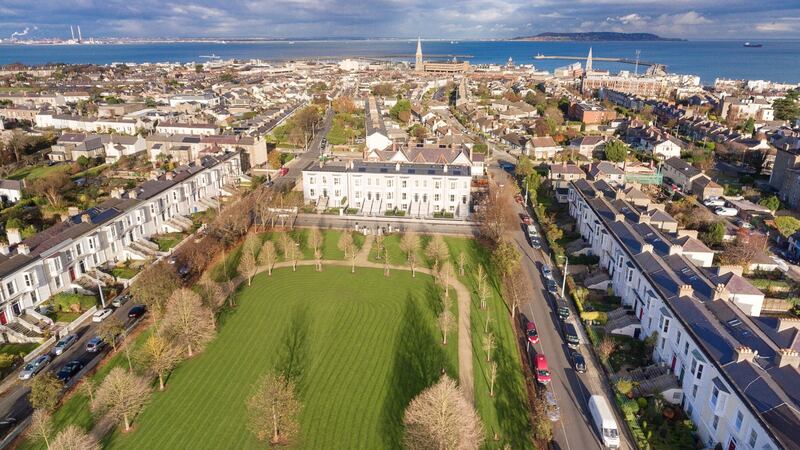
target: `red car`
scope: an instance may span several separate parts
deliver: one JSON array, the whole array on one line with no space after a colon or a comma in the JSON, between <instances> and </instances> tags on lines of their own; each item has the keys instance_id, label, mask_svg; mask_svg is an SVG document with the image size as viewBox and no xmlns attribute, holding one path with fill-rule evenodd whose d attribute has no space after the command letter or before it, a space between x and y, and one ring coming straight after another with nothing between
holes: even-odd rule
<instances>
[{"instance_id":1,"label":"red car","mask_svg":"<svg viewBox=\"0 0 800 450\"><path fill-rule=\"evenodd\" d=\"M528 322L527 327L526 335L527 335L528 342L531 344L536 344L539 342L539 338L537 330L535 324L532 322Z\"/></svg>"},{"instance_id":2,"label":"red car","mask_svg":"<svg viewBox=\"0 0 800 450\"><path fill-rule=\"evenodd\" d=\"M537 354L535 360L535 367L536 379L539 383L544 385L548 384L551 380L551 375L549 371L547 362L546 357L542 354Z\"/></svg>"},{"instance_id":3,"label":"red car","mask_svg":"<svg viewBox=\"0 0 800 450\"><path fill-rule=\"evenodd\" d=\"M528 215L524 213L522 213L521 212L520 217L523 223L527 224L525 225L530 225L533 223L531 217Z\"/></svg>"},{"instance_id":4,"label":"red car","mask_svg":"<svg viewBox=\"0 0 800 450\"><path fill-rule=\"evenodd\" d=\"M286 167L281 167L279 171L279 176L284 176L288 173L289 169Z\"/></svg>"}]
</instances>

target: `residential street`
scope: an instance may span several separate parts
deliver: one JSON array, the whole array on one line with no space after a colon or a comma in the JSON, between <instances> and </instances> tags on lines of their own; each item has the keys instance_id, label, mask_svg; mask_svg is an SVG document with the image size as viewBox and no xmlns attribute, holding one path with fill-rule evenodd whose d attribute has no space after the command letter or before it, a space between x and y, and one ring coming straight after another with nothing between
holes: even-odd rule
<instances>
[{"instance_id":1,"label":"residential street","mask_svg":"<svg viewBox=\"0 0 800 450\"><path fill-rule=\"evenodd\" d=\"M554 311L552 297L546 292L541 275L541 267L544 263L552 268L560 289L562 280L561 275L551 260L546 244L542 237L542 250L535 250L530 246L520 221L516 220L510 224L507 236L516 244L522 255L522 269L526 276L525 283L532 293L520 306L520 313L537 325L540 341L533 347L536 353L543 353L547 359L552 378L551 386L561 411L561 419L554 424L554 446L559 449L580 450L602 447L588 411L588 398L595 393L604 395L611 406L614 400L610 389L604 381L599 364L590 350L588 340L578 322L576 312L570 301L571 316L569 320L575 324L582 344L579 350L586 359L587 371L581 375L573 369L570 358L571 350L566 346L560 331L560 322ZM622 449L632 449L626 427L621 417L617 417ZM494 164L489 169L499 183L514 183L513 178ZM514 215L526 212L522 206L514 203Z\"/></svg>"},{"instance_id":2,"label":"residential street","mask_svg":"<svg viewBox=\"0 0 800 450\"><path fill-rule=\"evenodd\" d=\"M307 151L298 154L288 165L289 170L286 175L273 179L275 189L280 190L292 186L294 182L301 178L302 170L311 162L318 161L321 151L321 141L328 133L332 125L332 121L334 114L332 108L327 108L324 118L320 126L318 126L318 130Z\"/></svg>"}]
</instances>

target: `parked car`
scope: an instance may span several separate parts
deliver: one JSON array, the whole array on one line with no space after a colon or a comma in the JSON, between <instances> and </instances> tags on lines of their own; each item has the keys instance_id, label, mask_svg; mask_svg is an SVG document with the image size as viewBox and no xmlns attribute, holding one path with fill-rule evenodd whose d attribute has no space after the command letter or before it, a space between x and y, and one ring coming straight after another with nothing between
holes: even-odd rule
<instances>
[{"instance_id":1,"label":"parked car","mask_svg":"<svg viewBox=\"0 0 800 450\"><path fill-rule=\"evenodd\" d=\"M116 297L112 302L112 306L118 308L125 304L126 303L132 298L130 294L126 294Z\"/></svg>"},{"instance_id":2,"label":"parked car","mask_svg":"<svg viewBox=\"0 0 800 450\"><path fill-rule=\"evenodd\" d=\"M539 341L538 331L537 330L534 322L531 321L527 323L527 328L526 333L529 344L537 344Z\"/></svg>"},{"instance_id":3,"label":"parked car","mask_svg":"<svg viewBox=\"0 0 800 450\"><path fill-rule=\"evenodd\" d=\"M99 336L95 336L87 343L85 348L87 352L95 353L101 350L107 344Z\"/></svg>"},{"instance_id":4,"label":"parked car","mask_svg":"<svg viewBox=\"0 0 800 450\"><path fill-rule=\"evenodd\" d=\"M534 238L539 236L539 234L534 224L528 224L526 228L527 233L529 238Z\"/></svg>"},{"instance_id":5,"label":"parked car","mask_svg":"<svg viewBox=\"0 0 800 450\"><path fill-rule=\"evenodd\" d=\"M589 410L596 429L600 435L601 441L605 447L618 448L620 444L620 439L617 424L613 414L605 398L599 395L592 395L589 400Z\"/></svg>"},{"instance_id":6,"label":"parked car","mask_svg":"<svg viewBox=\"0 0 800 450\"><path fill-rule=\"evenodd\" d=\"M108 317L113 313L113 310L109 308L105 308L99 310L92 315L92 321L95 322L101 322Z\"/></svg>"},{"instance_id":7,"label":"parked car","mask_svg":"<svg viewBox=\"0 0 800 450\"><path fill-rule=\"evenodd\" d=\"M714 197L706 199L703 203L704 205L708 207L721 207L725 205L725 201L721 199Z\"/></svg>"},{"instance_id":8,"label":"parked car","mask_svg":"<svg viewBox=\"0 0 800 450\"><path fill-rule=\"evenodd\" d=\"M535 362L535 373L537 382L544 385L548 384L551 380L551 376L545 355L540 353L536 355Z\"/></svg>"},{"instance_id":9,"label":"parked car","mask_svg":"<svg viewBox=\"0 0 800 450\"><path fill-rule=\"evenodd\" d=\"M541 272L545 279L549 279L551 280L553 279L553 275L552 271L550 267L546 265L542 265Z\"/></svg>"},{"instance_id":10,"label":"parked car","mask_svg":"<svg viewBox=\"0 0 800 450\"><path fill-rule=\"evenodd\" d=\"M137 319L143 316L146 312L146 306L141 304L140 305L136 305L132 307L128 314L128 317L132 319Z\"/></svg>"},{"instance_id":11,"label":"parked car","mask_svg":"<svg viewBox=\"0 0 800 450\"><path fill-rule=\"evenodd\" d=\"M738 219L734 219L734 223L741 228L747 229L751 229L753 228L752 224L740 218L736 218Z\"/></svg>"},{"instance_id":12,"label":"parked car","mask_svg":"<svg viewBox=\"0 0 800 450\"><path fill-rule=\"evenodd\" d=\"M572 323L568 322L563 322L562 329L563 329L564 337L568 347L572 349L577 349L580 344L580 340L575 327Z\"/></svg>"},{"instance_id":13,"label":"parked car","mask_svg":"<svg viewBox=\"0 0 800 450\"><path fill-rule=\"evenodd\" d=\"M586 373L586 365L585 360L583 356L580 352L576 351L571 354L573 366L576 372L581 373Z\"/></svg>"},{"instance_id":14,"label":"parked car","mask_svg":"<svg viewBox=\"0 0 800 450\"><path fill-rule=\"evenodd\" d=\"M530 241L531 247L538 250L539 249L541 249L541 243L539 238L534 237L530 239Z\"/></svg>"},{"instance_id":15,"label":"parked car","mask_svg":"<svg viewBox=\"0 0 800 450\"><path fill-rule=\"evenodd\" d=\"M519 214L520 218L524 224L529 225L530 225L533 223L531 218L528 214L522 213Z\"/></svg>"},{"instance_id":16,"label":"parked car","mask_svg":"<svg viewBox=\"0 0 800 450\"><path fill-rule=\"evenodd\" d=\"M548 279L546 283L546 288L549 293L555 295L558 293L558 286L556 282L552 279Z\"/></svg>"},{"instance_id":17,"label":"parked car","mask_svg":"<svg viewBox=\"0 0 800 450\"><path fill-rule=\"evenodd\" d=\"M18 377L21 380L27 380L31 378L41 371L46 365L50 363L51 359L50 355L41 355L30 362L23 368Z\"/></svg>"},{"instance_id":18,"label":"parked car","mask_svg":"<svg viewBox=\"0 0 800 450\"><path fill-rule=\"evenodd\" d=\"M64 365L57 373L56 375L59 380L63 382L67 382L79 372L83 369L84 365L81 361L73 360Z\"/></svg>"},{"instance_id":19,"label":"parked car","mask_svg":"<svg viewBox=\"0 0 800 450\"><path fill-rule=\"evenodd\" d=\"M10 416L0 421L0 436L5 436L9 432L16 426L18 422L16 418Z\"/></svg>"},{"instance_id":20,"label":"parked car","mask_svg":"<svg viewBox=\"0 0 800 450\"><path fill-rule=\"evenodd\" d=\"M559 319L563 322L567 320L570 316L570 311L568 306L566 302L560 295L556 295L555 298L556 309L556 313Z\"/></svg>"},{"instance_id":21,"label":"parked car","mask_svg":"<svg viewBox=\"0 0 800 450\"><path fill-rule=\"evenodd\" d=\"M714 210L715 214L722 216L730 217L734 217L738 214L738 210L734 208L724 207L719 207Z\"/></svg>"},{"instance_id":22,"label":"parked car","mask_svg":"<svg viewBox=\"0 0 800 450\"><path fill-rule=\"evenodd\" d=\"M78 340L78 336L74 334L70 334L60 339L56 344L53 351L54 355L60 355L66 351L70 347Z\"/></svg>"}]
</instances>

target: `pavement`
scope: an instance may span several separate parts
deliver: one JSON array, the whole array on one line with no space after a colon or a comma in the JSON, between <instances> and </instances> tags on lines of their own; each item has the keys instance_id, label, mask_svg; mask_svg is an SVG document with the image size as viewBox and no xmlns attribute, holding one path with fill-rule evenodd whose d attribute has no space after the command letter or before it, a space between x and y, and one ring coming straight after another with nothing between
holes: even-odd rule
<instances>
[{"instance_id":1,"label":"pavement","mask_svg":"<svg viewBox=\"0 0 800 450\"><path fill-rule=\"evenodd\" d=\"M90 317L72 333L79 336L79 340L62 354L58 356L50 355L54 358L40 374L46 371L56 372L67 363L74 360L81 361L87 367L100 360L112 349L108 344L104 349L96 353L90 353L85 350L86 343L95 336L97 328L101 323L92 322ZM17 380L19 369L10 375L15 382L4 391L0 393L0 418L14 417L21 424L33 411L28 399L30 381L23 381ZM134 320L128 318L128 312L136 304L135 300L130 300L119 308L115 309L111 317L119 318L126 328L132 324ZM73 379L71 383L77 381Z\"/></svg>"},{"instance_id":2,"label":"pavement","mask_svg":"<svg viewBox=\"0 0 800 450\"><path fill-rule=\"evenodd\" d=\"M312 162L318 161L321 153L321 141L328 133L331 127L334 114L332 109L328 108L321 124L318 128L315 136L309 146L307 151L298 154L287 166L289 170L286 175L273 179L273 187L278 190L282 190L287 188L291 188L294 184L302 175L302 170Z\"/></svg>"},{"instance_id":3,"label":"pavement","mask_svg":"<svg viewBox=\"0 0 800 450\"><path fill-rule=\"evenodd\" d=\"M328 228L345 229L366 229L374 233L380 228L388 232L398 232L413 231L424 234L430 233L475 236L477 232L477 224L470 222L439 220L429 220L407 219L386 217L342 216L319 214L298 214L293 226L306 227L316 226L324 229Z\"/></svg>"},{"instance_id":4,"label":"pavement","mask_svg":"<svg viewBox=\"0 0 800 450\"><path fill-rule=\"evenodd\" d=\"M506 235L518 248L522 256L522 267L530 294L520 306L519 327L529 319L536 324L540 339L538 344L533 346L533 353L543 353L547 358L552 380L548 388L553 391L561 412L561 419L553 425L554 442L553 448L569 450L602 448L588 409L589 396L597 394L604 395L611 406L614 402L610 387L606 381L600 365L590 347L589 341L577 319L576 311L570 301L571 315L569 321L575 324L581 341L579 350L586 360L587 372L579 375L573 368L570 357L572 350L567 347L560 333L561 323L556 315L552 297L546 291L541 274L541 265L548 265L553 269L555 278L561 287L561 276L550 257L543 237L541 250L532 249L520 221L512 221ZM618 415L617 420L621 435L621 449L633 449L625 422ZM498 182L513 183L513 179L496 165L492 165L489 170ZM515 216L522 212L529 213L523 206L513 203Z\"/></svg>"}]
</instances>

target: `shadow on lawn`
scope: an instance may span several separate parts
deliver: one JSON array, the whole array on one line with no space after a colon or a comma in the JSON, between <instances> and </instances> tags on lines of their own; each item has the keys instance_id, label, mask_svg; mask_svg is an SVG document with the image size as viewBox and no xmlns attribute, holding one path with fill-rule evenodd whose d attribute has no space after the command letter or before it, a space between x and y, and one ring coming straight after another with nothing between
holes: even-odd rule
<instances>
[{"instance_id":1,"label":"shadow on lawn","mask_svg":"<svg viewBox=\"0 0 800 450\"><path fill-rule=\"evenodd\" d=\"M308 351L308 338L311 319L308 313L308 306L305 304L298 304L293 308L290 324L287 328L282 338L277 357L275 368L277 372L282 374L289 380L294 381L298 391L303 392L304 388L304 377L309 358Z\"/></svg>"},{"instance_id":2,"label":"shadow on lawn","mask_svg":"<svg viewBox=\"0 0 800 450\"><path fill-rule=\"evenodd\" d=\"M493 353L493 359L498 363L494 401L497 413L499 427L498 433L502 439L507 441L511 448L531 448L531 443L529 439L531 427L528 416L527 399L527 393L518 389L521 385L515 382L520 367L516 362L513 354L509 353L505 345L498 345ZM495 430L488 430L490 433Z\"/></svg>"},{"instance_id":3,"label":"shadow on lawn","mask_svg":"<svg viewBox=\"0 0 800 450\"><path fill-rule=\"evenodd\" d=\"M402 448L403 420L404 410L412 398L439 379L443 370L450 376L456 379L456 368L448 359L438 340L436 331L431 329L425 313L420 308L418 301L408 296L402 318L401 328L397 336L392 371L389 379L392 387L384 405L381 418L382 434L387 448Z\"/></svg>"}]
</instances>

